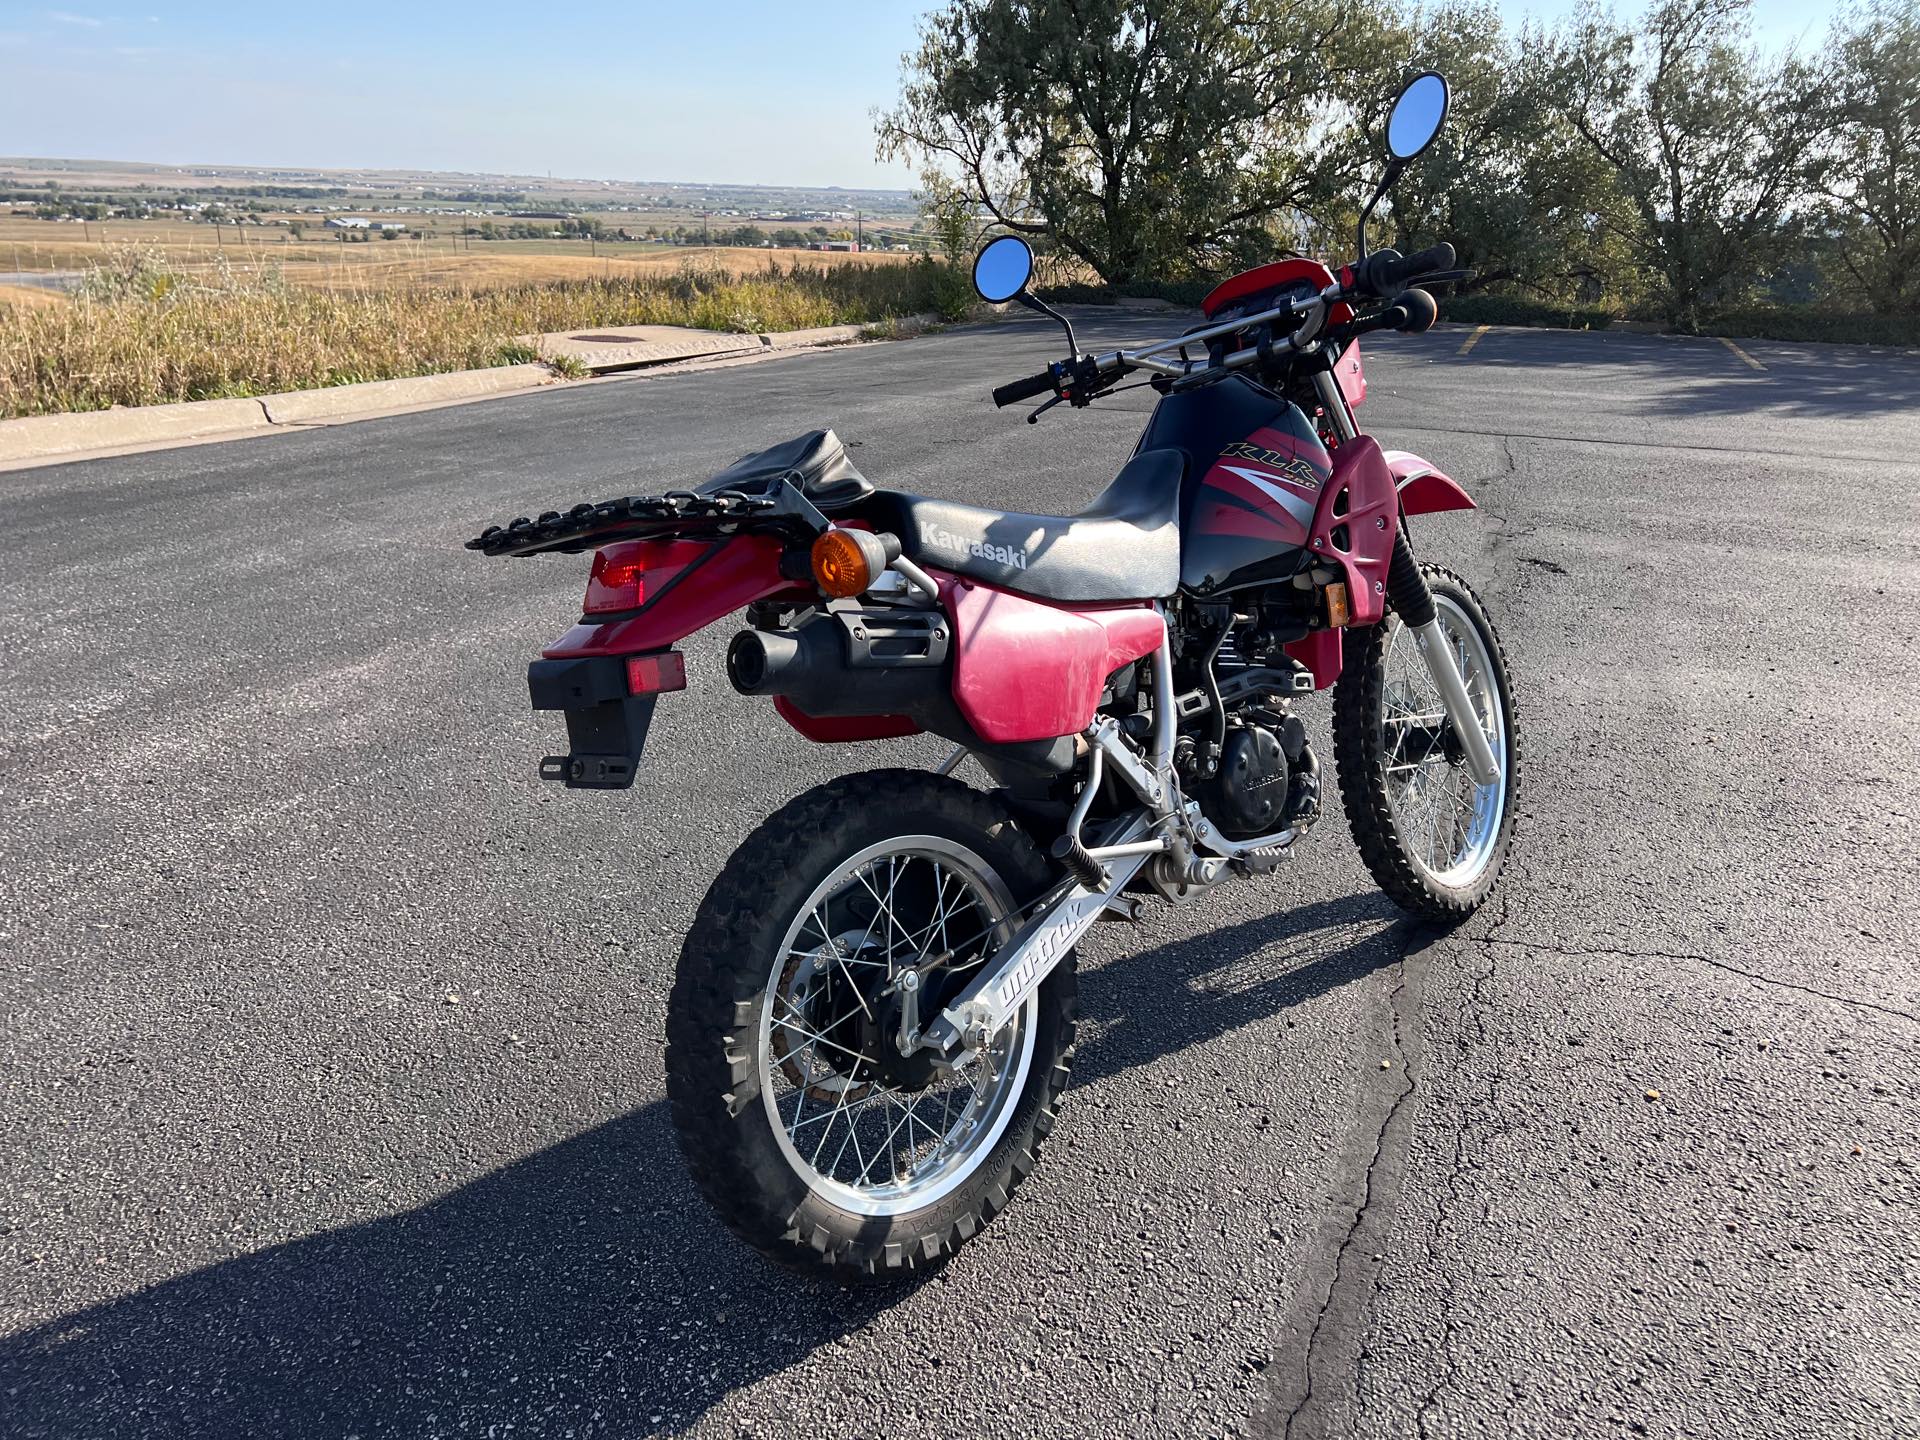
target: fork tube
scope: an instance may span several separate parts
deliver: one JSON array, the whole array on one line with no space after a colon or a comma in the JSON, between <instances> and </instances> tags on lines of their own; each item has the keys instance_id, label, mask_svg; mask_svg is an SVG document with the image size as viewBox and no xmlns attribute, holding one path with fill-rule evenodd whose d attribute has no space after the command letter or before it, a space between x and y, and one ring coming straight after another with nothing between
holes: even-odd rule
<instances>
[{"instance_id":1,"label":"fork tube","mask_svg":"<svg viewBox=\"0 0 1920 1440\"><path fill-rule=\"evenodd\" d=\"M1461 742L1468 773L1477 785L1490 785L1499 781L1501 773L1457 666L1453 649L1435 617L1411 628L1454 728Z\"/></svg>"},{"instance_id":2,"label":"fork tube","mask_svg":"<svg viewBox=\"0 0 1920 1440\"><path fill-rule=\"evenodd\" d=\"M1342 441L1351 440L1358 434L1356 422L1336 379L1330 368L1321 368L1314 374L1314 385L1328 416L1328 420L1336 438Z\"/></svg>"}]
</instances>

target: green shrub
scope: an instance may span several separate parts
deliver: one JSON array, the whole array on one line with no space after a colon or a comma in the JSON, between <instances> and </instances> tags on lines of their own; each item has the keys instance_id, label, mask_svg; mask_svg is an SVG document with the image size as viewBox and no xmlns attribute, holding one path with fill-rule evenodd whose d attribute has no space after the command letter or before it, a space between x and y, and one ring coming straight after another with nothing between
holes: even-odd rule
<instances>
[{"instance_id":1,"label":"green shrub","mask_svg":"<svg viewBox=\"0 0 1920 1440\"><path fill-rule=\"evenodd\" d=\"M1920 315L1889 315L1835 311L1823 305L1757 307L1720 312L1704 327L1707 333L1737 338L1920 347Z\"/></svg>"},{"instance_id":2,"label":"green shrub","mask_svg":"<svg viewBox=\"0 0 1920 1440\"><path fill-rule=\"evenodd\" d=\"M977 301L970 276L962 267L928 257L920 257L910 266L928 296L926 307L945 321L960 321L970 315Z\"/></svg>"}]
</instances>

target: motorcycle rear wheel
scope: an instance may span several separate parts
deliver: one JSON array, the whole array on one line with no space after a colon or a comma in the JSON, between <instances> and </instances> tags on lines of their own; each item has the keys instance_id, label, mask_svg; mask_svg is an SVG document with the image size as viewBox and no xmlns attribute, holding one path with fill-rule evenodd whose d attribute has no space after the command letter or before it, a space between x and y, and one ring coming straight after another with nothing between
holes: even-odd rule
<instances>
[{"instance_id":1,"label":"motorcycle rear wheel","mask_svg":"<svg viewBox=\"0 0 1920 1440\"><path fill-rule=\"evenodd\" d=\"M1462 578L1438 566L1422 565L1442 632L1447 637L1502 774L1491 786L1474 784L1414 635L1392 613L1370 630L1348 633L1345 662L1335 695L1333 726L1336 766L1346 815L1362 859L1387 895L1408 912L1441 924L1457 923L1482 906L1497 886L1512 839L1521 750L1505 654L1481 600Z\"/></svg>"},{"instance_id":2,"label":"motorcycle rear wheel","mask_svg":"<svg viewBox=\"0 0 1920 1440\"><path fill-rule=\"evenodd\" d=\"M940 1263L993 1218L1034 1165L1069 1076L1075 1021L1074 956L1068 955L984 1054L950 1072L898 1051L902 973L915 971L923 1026L1019 925L1022 910L1054 877L1030 840L993 800L951 779L910 771L882 771L838 780L797 797L751 834L710 888L685 941L668 1008L667 1085L674 1123L692 1175L723 1223L776 1263L849 1281L909 1276Z\"/></svg>"}]
</instances>

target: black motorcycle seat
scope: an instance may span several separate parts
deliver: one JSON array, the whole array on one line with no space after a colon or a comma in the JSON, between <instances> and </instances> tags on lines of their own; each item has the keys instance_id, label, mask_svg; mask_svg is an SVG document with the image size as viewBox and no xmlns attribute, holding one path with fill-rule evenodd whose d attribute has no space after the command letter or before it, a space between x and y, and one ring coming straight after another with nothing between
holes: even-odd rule
<instances>
[{"instance_id":1,"label":"black motorcycle seat","mask_svg":"<svg viewBox=\"0 0 1920 1440\"><path fill-rule=\"evenodd\" d=\"M876 488L855 468L840 438L831 430L815 430L737 460L698 487L698 493L709 494L730 489L756 494L783 476L792 479L812 503L825 512L841 510L874 494Z\"/></svg>"},{"instance_id":2,"label":"black motorcycle seat","mask_svg":"<svg viewBox=\"0 0 1920 1440\"><path fill-rule=\"evenodd\" d=\"M878 489L861 511L879 528L898 536L907 559L1047 601L1085 603L1166 598L1176 591L1180 574L1179 500L1186 459L1180 450L1158 449L1137 453L1107 487L1076 515L1058 516L1003 511Z\"/></svg>"}]
</instances>

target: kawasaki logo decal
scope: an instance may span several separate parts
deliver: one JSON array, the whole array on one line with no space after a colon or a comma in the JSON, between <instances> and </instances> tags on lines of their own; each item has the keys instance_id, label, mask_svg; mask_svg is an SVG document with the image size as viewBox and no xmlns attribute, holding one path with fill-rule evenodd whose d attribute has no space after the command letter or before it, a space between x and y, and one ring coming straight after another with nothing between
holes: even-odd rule
<instances>
[{"instance_id":1,"label":"kawasaki logo decal","mask_svg":"<svg viewBox=\"0 0 1920 1440\"><path fill-rule=\"evenodd\" d=\"M932 549L987 560L1010 568L1027 569L1027 551L1006 546L970 541L947 530L933 522L922 521L919 528L921 544Z\"/></svg>"}]
</instances>

